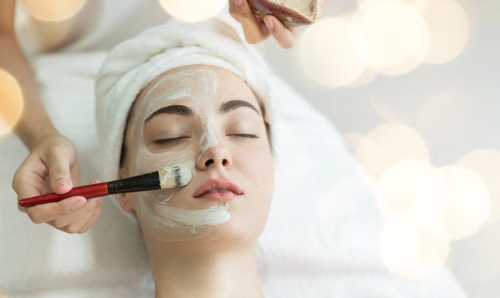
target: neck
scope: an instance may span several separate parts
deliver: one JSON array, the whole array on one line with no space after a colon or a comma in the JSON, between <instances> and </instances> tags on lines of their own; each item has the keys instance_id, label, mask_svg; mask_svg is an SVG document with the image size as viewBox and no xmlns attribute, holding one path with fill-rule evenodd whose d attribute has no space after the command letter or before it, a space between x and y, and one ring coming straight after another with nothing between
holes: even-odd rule
<instances>
[{"instance_id":1,"label":"neck","mask_svg":"<svg viewBox=\"0 0 500 298\"><path fill-rule=\"evenodd\" d=\"M240 249L230 252L202 254L198 255L177 253L182 250L164 248L155 253L150 252L151 261L156 287L156 298L183 298L187 297L194 298L263 298L262 287L257 267L256 246L249 249Z\"/></svg>"}]
</instances>

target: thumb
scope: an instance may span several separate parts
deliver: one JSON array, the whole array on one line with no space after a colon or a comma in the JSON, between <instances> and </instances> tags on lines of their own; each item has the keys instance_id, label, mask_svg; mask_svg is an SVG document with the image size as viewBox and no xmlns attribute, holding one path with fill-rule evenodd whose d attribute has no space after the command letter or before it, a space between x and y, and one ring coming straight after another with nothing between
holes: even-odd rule
<instances>
[{"instance_id":1,"label":"thumb","mask_svg":"<svg viewBox=\"0 0 500 298\"><path fill-rule=\"evenodd\" d=\"M72 154L66 150L58 150L54 149L49 153L48 158L48 162L47 167L49 171L49 178L51 190L56 193L61 194L68 192L73 188L73 184L71 178L70 168L72 163Z\"/></svg>"},{"instance_id":2,"label":"thumb","mask_svg":"<svg viewBox=\"0 0 500 298\"><path fill-rule=\"evenodd\" d=\"M258 20L249 4L246 0L230 0L230 13L241 25L243 29L245 35L245 39L250 43L256 43L261 41L266 38L268 34L267 30L264 31L265 26Z\"/></svg>"},{"instance_id":3,"label":"thumb","mask_svg":"<svg viewBox=\"0 0 500 298\"><path fill-rule=\"evenodd\" d=\"M251 9L247 1L248 0L230 0L229 7L230 13L233 17L239 21L240 21L244 18L252 18L253 16Z\"/></svg>"}]
</instances>

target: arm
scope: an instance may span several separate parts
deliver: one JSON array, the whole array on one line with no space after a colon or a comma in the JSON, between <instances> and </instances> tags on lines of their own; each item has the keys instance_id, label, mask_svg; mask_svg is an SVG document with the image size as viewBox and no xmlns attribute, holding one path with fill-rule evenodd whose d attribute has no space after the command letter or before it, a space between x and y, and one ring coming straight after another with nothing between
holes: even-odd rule
<instances>
[{"instance_id":1,"label":"arm","mask_svg":"<svg viewBox=\"0 0 500 298\"><path fill-rule=\"evenodd\" d=\"M79 166L74 145L57 131L46 111L41 100L35 74L31 65L24 55L17 40L14 24L16 1L12 0L0 0L0 7L0 67L6 70L16 78L20 85L24 96L25 109L21 119L14 129L31 152L16 172L12 185L19 198L35 196L50 192L64 193L70 190L79 180ZM34 223L46 223L60 230L70 233L79 233L87 231L96 223L101 211L101 199L87 201L84 197L71 197L60 202L23 209Z\"/></svg>"},{"instance_id":2,"label":"arm","mask_svg":"<svg viewBox=\"0 0 500 298\"><path fill-rule=\"evenodd\" d=\"M34 72L29 62L24 55L18 42L15 33L14 23L15 9L15 0L4 0L0 2L0 45L2 49L0 52L0 68L4 69L14 76L22 87L25 105L25 109L22 117L16 126L15 131L31 152L36 144L44 137L57 132L44 107L40 99L39 92Z\"/></svg>"}]
</instances>

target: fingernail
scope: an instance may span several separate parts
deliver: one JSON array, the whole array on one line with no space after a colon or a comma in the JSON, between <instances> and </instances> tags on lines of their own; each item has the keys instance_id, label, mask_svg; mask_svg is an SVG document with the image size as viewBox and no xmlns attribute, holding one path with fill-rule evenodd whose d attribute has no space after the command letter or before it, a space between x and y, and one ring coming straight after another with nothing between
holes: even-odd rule
<instances>
[{"instance_id":1,"label":"fingernail","mask_svg":"<svg viewBox=\"0 0 500 298\"><path fill-rule=\"evenodd\" d=\"M272 20L270 18L264 17L264 22L266 26L269 30L272 30L274 26L274 24Z\"/></svg>"},{"instance_id":2,"label":"fingernail","mask_svg":"<svg viewBox=\"0 0 500 298\"><path fill-rule=\"evenodd\" d=\"M233 1L236 6L238 7L242 7L243 5L243 0L235 0Z\"/></svg>"}]
</instances>

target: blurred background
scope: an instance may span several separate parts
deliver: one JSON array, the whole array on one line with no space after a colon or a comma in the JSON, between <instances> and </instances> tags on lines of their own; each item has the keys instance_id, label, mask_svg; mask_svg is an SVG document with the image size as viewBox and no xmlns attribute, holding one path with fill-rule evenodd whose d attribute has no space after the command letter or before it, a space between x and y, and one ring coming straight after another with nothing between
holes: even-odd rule
<instances>
[{"instance_id":1,"label":"blurred background","mask_svg":"<svg viewBox=\"0 0 500 298\"><path fill-rule=\"evenodd\" d=\"M375 0L327 0L322 20L303 31L297 47L290 51L278 50L269 41L261 48L276 71L286 78L332 121L344 137L351 151L366 169L384 198L378 202L384 216L391 223L381 236L381 246L385 264L400 274L414 276L441 264L449 265L471 298L494 298L500 291L500 112L500 57L500 0L405 0L397 1ZM408 244L420 248L420 252L400 253ZM390 266L395 263L406 266Z\"/></svg>"},{"instance_id":2,"label":"blurred background","mask_svg":"<svg viewBox=\"0 0 500 298\"><path fill-rule=\"evenodd\" d=\"M379 194L378 205L388 225L380 236L380 246L384 262L391 271L414 279L427 274L448 264L471 298L496 298L500 290L500 86L497 81L500 76L500 0L326 0L319 22L299 29L295 48L288 50L279 48L273 39L256 46L277 73L299 91L331 121L344 137L346 144L368 173ZM67 7L49 11L32 1L25 1L17 20L19 35L26 52L31 55L61 49L67 51L86 51L98 39L101 51L126 37L118 30L108 38L121 23L103 28L98 21L88 27L88 14L95 1L67 1ZM165 9L148 10L149 17L130 24L130 32L140 32L149 20L159 23L169 15L188 21L197 21L218 14L226 1L206 1L206 9L185 9L190 5L197 5L196 1L184 1L182 5L172 5L173 1L158 1L148 0L143 5ZM0 150L11 148L12 129L23 110L22 93L14 78L0 69ZM83 37L70 46L63 46L61 41L68 36L84 36L85 31L94 30L93 40ZM100 4L110 6L111 0ZM112 12L120 14L119 7Z\"/></svg>"}]
</instances>

